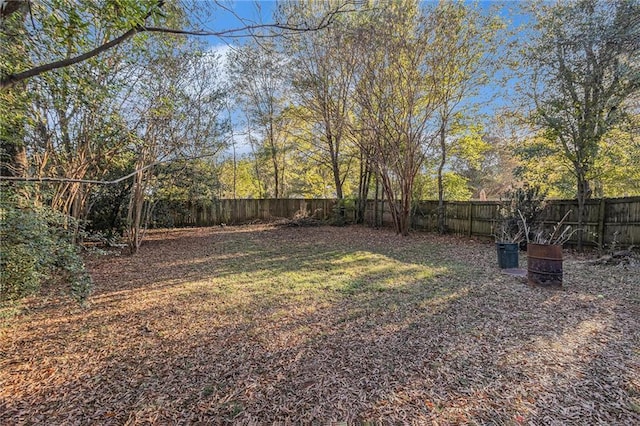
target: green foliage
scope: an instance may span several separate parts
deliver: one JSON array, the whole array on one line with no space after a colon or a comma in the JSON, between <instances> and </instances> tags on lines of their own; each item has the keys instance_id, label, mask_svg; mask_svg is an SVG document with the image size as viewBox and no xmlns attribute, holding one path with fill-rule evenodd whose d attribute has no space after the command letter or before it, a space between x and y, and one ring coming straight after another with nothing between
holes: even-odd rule
<instances>
[{"instance_id":1,"label":"green foliage","mask_svg":"<svg viewBox=\"0 0 640 426\"><path fill-rule=\"evenodd\" d=\"M530 8L536 22L536 32L528 38L522 50L522 63L517 66L526 71L530 82L524 93L531 98L535 107L530 117L531 123L544 131L537 135L549 141L543 148L550 149L558 160L570 169L577 184L576 193L581 205L593 194L590 185L597 170L596 162L601 155L603 138L613 129L626 121L633 108L630 101L640 92L640 64L637 59L640 48L637 40L640 5L637 1L615 1L593 0L549 3L537 2ZM579 212L579 220L584 219Z\"/></svg>"},{"instance_id":2,"label":"green foliage","mask_svg":"<svg viewBox=\"0 0 640 426\"><path fill-rule=\"evenodd\" d=\"M484 133L484 128L482 125L466 122L465 117L455 117L455 121L452 125L451 132L452 141L450 154L452 157L452 164L455 170L463 171L480 167L486 153L491 149L491 145L485 140Z\"/></svg>"},{"instance_id":3,"label":"green foliage","mask_svg":"<svg viewBox=\"0 0 640 426\"><path fill-rule=\"evenodd\" d=\"M538 219L545 207L545 201L547 194L540 186L533 186L526 184L523 187L510 190L505 194L500 207L499 214L502 219L499 235L495 236L505 241L508 239L513 242L517 242L518 239L524 237L525 229L532 229L533 225Z\"/></svg>"},{"instance_id":4,"label":"green foliage","mask_svg":"<svg viewBox=\"0 0 640 426\"><path fill-rule=\"evenodd\" d=\"M38 256L33 254L32 244L26 243L13 245L3 240L2 246L3 254L0 260L0 270L2 274L0 277L0 300L10 300L19 298L36 292L40 287L40 282L44 275L38 262Z\"/></svg>"},{"instance_id":5,"label":"green foliage","mask_svg":"<svg viewBox=\"0 0 640 426\"><path fill-rule=\"evenodd\" d=\"M634 129L621 127L614 129L602 138L599 154L595 161L592 175L594 195L598 197L615 197L640 195L640 157L640 147L637 140L637 122ZM635 116L632 120L639 121L640 116Z\"/></svg>"},{"instance_id":6,"label":"green foliage","mask_svg":"<svg viewBox=\"0 0 640 426\"><path fill-rule=\"evenodd\" d=\"M91 194L90 202L92 207L87 216L88 228L91 232L99 232L104 233L107 238L110 239L117 235L122 236L126 226L126 215L127 205L129 201L129 194L131 187L131 182L127 181L114 185L105 185L95 189Z\"/></svg>"},{"instance_id":7,"label":"green foliage","mask_svg":"<svg viewBox=\"0 0 640 426\"><path fill-rule=\"evenodd\" d=\"M256 166L255 162L248 158L241 158L236 160L234 169L234 163L232 159L225 159L221 164L219 168L219 177L221 188L221 198L261 198L263 195L261 191L261 184L256 175Z\"/></svg>"},{"instance_id":8,"label":"green foliage","mask_svg":"<svg viewBox=\"0 0 640 426\"><path fill-rule=\"evenodd\" d=\"M505 195L503 202L503 206L506 210L502 217L520 217L521 214L527 220L527 224L531 224L537 219L544 208L547 193L538 186L525 184L523 187L510 190Z\"/></svg>"},{"instance_id":9,"label":"green foliage","mask_svg":"<svg viewBox=\"0 0 640 426\"><path fill-rule=\"evenodd\" d=\"M91 278L85 269L77 247L73 242L73 231L76 227L73 219L45 207L31 205L18 207L13 196L6 197L8 191L3 188L3 199L0 205L0 251L3 255L0 259L0 300L14 300L37 292L44 281L58 276L71 285L69 293L81 303L89 295L91 288Z\"/></svg>"},{"instance_id":10,"label":"green foliage","mask_svg":"<svg viewBox=\"0 0 640 426\"><path fill-rule=\"evenodd\" d=\"M443 187L445 199L449 201L465 201L470 199L472 195L472 191L468 183L468 179L460 174L452 171L443 173ZM438 195L437 178L433 175L425 174L421 174L416 177L414 196L413 200L438 200Z\"/></svg>"},{"instance_id":11,"label":"green foliage","mask_svg":"<svg viewBox=\"0 0 640 426\"><path fill-rule=\"evenodd\" d=\"M186 201L200 204L210 202L219 197L220 184L218 180L219 173L216 166L213 162L200 159L185 161L176 161L161 165L156 168L159 187L155 196L159 199L174 201Z\"/></svg>"},{"instance_id":12,"label":"green foliage","mask_svg":"<svg viewBox=\"0 0 640 426\"><path fill-rule=\"evenodd\" d=\"M599 143L598 154L594 157L593 166L586 175L595 197L612 197L640 195L640 168L636 167L640 159L640 152L634 140L634 130L621 126L613 129L605 135ZM514 172L517 178L539 187L546 192L549 197L560 198L572 198L576 196L575 175L572 164L566 159L556 143L543 136L539 135L525 140L513 149L519 163Z\"/></svg>"},{"instance_id":13,"label":"green foliage","mask_svg":"<svg viewBox=\"0 0 640 426\"><path fill-rule=\"evenodd\" d=\"M336 204L333 209L333 213L330 221L330 225L335 226L346 226L347 222L348 215L355 210L355 199L344 199L338 199Z\"/></svg>"}]
</instances>

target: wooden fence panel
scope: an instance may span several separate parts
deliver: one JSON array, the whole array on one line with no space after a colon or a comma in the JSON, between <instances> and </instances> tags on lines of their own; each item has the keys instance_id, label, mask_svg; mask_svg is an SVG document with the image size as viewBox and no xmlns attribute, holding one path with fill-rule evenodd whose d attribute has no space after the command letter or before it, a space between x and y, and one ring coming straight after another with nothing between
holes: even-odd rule
<instances>
[{"instance_id":1,"label":"wooden fence panel","mask_svg":"<svg viewBox=\"0 0 640 426\"><path fill-rule=\"evenodd\" d=\"M338 211L338 202L334 199L246 199L238 200L225 199L213 201L205 205L187 205L173 204L163 206L162 212L170 211L169 216L160 223L170 223L174 226L207 226L218 225L222 223L235 224L247 223L256 220L266 220L276 217L292 218L297 214L327 220L333 217ZM587 200L586 206L585 243L602 247L640 245L640 197L629 197L625 198ZM481 237L491 237L499 220L499 201L471 201L469 202L445 202L445 216L448 232L461 235L469 235ZM571 211L564 224L576 228L578 221L576 200L549 200L541 219L541 224L549 233L567 212ZM437 232L438 201L420 201L414 205L412 224L414 229ZM374 226L392 226L393 222L388 202L367 200L364 218L367 225ZM353 207L345 210L346 222L354 222L355 212Z\"/></svg>"},{"instance_id":2,"label":"wooden fence panel","mask_svg":"<svg viewBox=\"0 0 640 426\"><path fill-rule=\"evenodd\" d=\"M625 198L588 200L585 205L586 222L583 227L585 243L593 246L608 247L614 244L632 245L640 243L640 197L629 197ZM552 231L554 225L558 223L567 212L571 211L564 224L576 228L578 224L578 206L576 200L552 200L547 203L547 207L543 216L543 223L547 232ZM569 242L575 244L577 234Z\"/></svg>"},{"instance_id":3,"label":"wooden fence panel","mask_svg":"<svg viewBox=\"0 0 640 426\"><path fill-rule=\"evenodd\" d=\"M462 202L450 202L445 204L446 226L448 232L459 235L466 235L469 231L468 225L469 213L469 204Z\"/></svg>"},{"instance_id":4,"label":"wooden fence panel","mask_svg":"<svg viewBox=\"0 0 640 426\"><path fill-rule=\"evenodd\" d=\"M473 226L472 231L472 235L487 237L492 237L496 232L496 227L498 220L499 202L482 202L472 202L473 212L472 221Z\"/></svg>"},{"instance_id":5,"label":"wooden fence panel","mask_svg":"<svg viewBox=\"0 0 640 426\"><path fill-rule=\"evenodd\" d=\"M438 229L438 201L419 201L415 206L412 222L413 228L430 232L436 232Z\"/></svg>"},{"instance_id":6,"label":"wooden fence panel","mask_svg":"<svg viewBox=\"0 0 640 426\"><path fill-rule=\"evenodd\" d=\"M297 215L305 215L324 220L331 218L337 204L337 200L327 199L223 199L214 201L207 205L171 206L167 207L170 212L173 225L178 227L183 226L212 226L222 224L237 224L250 222L256 220L266 220L279 217L291 218Z\"/></svg>"},{"instance_id":7,"label":"wooden fence panel","mask_svg":"<svg viewBox=\"0 0 640 426\"><path fill-rule=\"evenodd\" d=\"M606 207L604 210L604 240L605 244L609 245L621 243L625 245L630 245L640 246L640 196L633 200L625 199L610 199L606 200Z\"/></svg>"},{"instance_id":8,"label":"wooden fence panel","mask_svg":"<svg viewBox=\"0 0 640 426\"><path fill-rule=\"evenodd\" d=\"M567 226L571 226L571 231L577 230L578 220L578 209L577 200L554 200L547 203L544 211L541 216L540 224L531 230L534 233L540 233L544 235L552 234L565 215L567 216L562 225L563 230ZM597 213L599 205L592 203L587 203L585 206L586 213L585 214L586 221L583 225L583 240L585 244L597 245L597 226L598 224L597 217L594 218L593 212ZM575 233L570 242L575 243L577 236Z\"/></svg>"}]
</instances>

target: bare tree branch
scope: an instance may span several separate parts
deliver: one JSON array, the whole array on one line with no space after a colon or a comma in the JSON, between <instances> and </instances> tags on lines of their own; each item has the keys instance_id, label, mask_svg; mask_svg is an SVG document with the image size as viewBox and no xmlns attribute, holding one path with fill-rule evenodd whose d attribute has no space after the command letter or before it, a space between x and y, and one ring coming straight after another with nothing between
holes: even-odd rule
<instances>
[{"instance_id":1,"label":"bare tree branch","mask_svg":"<svg viewBox=\"0 0 640 426\"><path fill-rule=\"evenodd\" d=\"M16 83L52 70L67 67L94 57L107 50L119 44L142 30L140 29L131 29L120 36L86 53L73 57L37 66L21 72L5 76L0 79L0 89L4 89Z\"/></svg>"},{"instance_id":2,"label":"bare tree branch","mask_svg":"<svg viewBox=\"0 0 640 426\"><path fill-rule=\"evenodd\" d=\"M44 64L16 73L0 77L0 90L6 89L16 83L49 71L70 66L92 58L122 43L136 34L146 32L193 36L210 36L230 38L253 37L272 37L276 34L257 35L253 32L262 29L274 29L291 32L302 32L322 30L331 24L337 14L351 11L343 9L344 4L329 12L316 26L299 26L277 23L248 25L237 28L219 31L195 30L184 30L160 27L146 26L138 26L127 31L116 38L80 55ZM149 12L145 18L149 18L153 12Z\"/></svg>"}]
</instances>

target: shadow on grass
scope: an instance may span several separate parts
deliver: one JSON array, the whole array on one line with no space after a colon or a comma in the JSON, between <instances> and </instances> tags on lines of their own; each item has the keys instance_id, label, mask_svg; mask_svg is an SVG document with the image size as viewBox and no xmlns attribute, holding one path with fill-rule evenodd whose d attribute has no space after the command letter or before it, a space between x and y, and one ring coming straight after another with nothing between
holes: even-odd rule
<instances>
[{"instance_id":1,"label":"shadow on grass","mask_svg":"<svg viewBox=\"0 0 640 426\"><path fill-rule=\"evenodd\" d=\"M24 415L33 421L102 423L190 423L261 422L361 421L467 423L517 423L519 418L542 422L548 407L541 403L568 391L572 379L590 372L588 365L609 348L632 350L620 332L619 319L607 304L586 301L580 292L550 292L521 285L495 273L493 252L478 244L461 247L422 237L396 241L394 234L330 228L323 230L213 230L197 237L184 232L164 242L152 240L138 255L95 266L98 288L88 310L45 310L20 326L2 349L7 360L1 365L0 420L12 422ZM590 326L601 334L614 329L601 346L590 348ZM605 362L597 371L630 363L634 355L627 353L612 367ZM625 330L637 337L636 320L627 316ZM564 354L568 373L564 376L556 357ZM618 419L634 419L628 409ZM574 349L587 355L570 358ZM599 406L604 419L609 408ZM620 398L628 398L629 391L620 391ZM592 310L579 304L592 303Z\"/></svg>"},{"instance_id":2,"label":"shadow on grass","mask_svg":"<svg viewBox=\"0 0 640 426\"><path fill-rule=\"evenodd\" d=\"M374 254L380 254L379 260L389 265L391 259L396 259L398 263L413 265L419 268L428 268L440 274L449 267L439 259L408 259L409 251L398 257L381 247L370 251L366 241L350 247L327 240L300 241L295 235L296 229L263 230L255 232L219 232L215 229L202 236L191 236L187 234L175 239L168 239L164 245L160 240L151 240L137 256L112 259L92 267L97 289L93 301L109 299L104 295L112 294L115 301L128 297L129 292L140 288L157 290L167 286L171 287L193 282L213 282L235 277L241 280L243 276L261 278L267 288L269 283L282 284L280 278L289 273L316 274L321 281L323 275L337 268L362 269L350 275L332 276L336 280L342 280L345 286L344 291L351 293L368 289L367 283L377 283L393 277L394 271L386 272L374 264ZM351 258L358 252L372 254L359 258ZM328 288L319 281L320 288Z\"/></svg>"}]
</instances>

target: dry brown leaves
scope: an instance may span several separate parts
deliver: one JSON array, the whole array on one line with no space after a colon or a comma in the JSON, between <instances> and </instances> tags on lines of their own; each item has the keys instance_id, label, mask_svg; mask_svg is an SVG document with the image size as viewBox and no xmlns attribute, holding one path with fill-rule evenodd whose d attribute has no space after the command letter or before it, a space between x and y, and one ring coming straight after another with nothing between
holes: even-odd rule
<instances>
[{"instance_id":1,"label":"dry brown leaves","mask_svg":"<svg viewBox=\"0 0 640 426\"><path fill-rule=\"evenodd\" d=\"M436 424L640 424L640 270L594 264L571 256L566 259L563 291L529 287L518 280L498 272L494 245L466 239L419 234L404 238L387 231L356 227L284 228L257 226L155 231L137 256L110 257L92 261L90 266L97 288L86 308L62 297L27 300L22 313L5 321L0 329L0 424L179 424L348 422Z\"/></svg>"}]
</instances>

